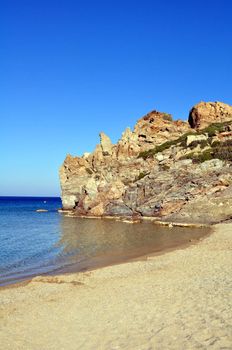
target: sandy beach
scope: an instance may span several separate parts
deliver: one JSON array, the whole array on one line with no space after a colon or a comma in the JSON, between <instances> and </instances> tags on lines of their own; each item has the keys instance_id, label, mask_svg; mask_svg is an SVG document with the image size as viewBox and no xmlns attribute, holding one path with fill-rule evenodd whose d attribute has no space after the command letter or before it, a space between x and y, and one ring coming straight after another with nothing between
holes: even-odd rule
<instances>
[{"instance_id":1,"label":"sandy beach","mask_svg":"<svg viewBox=\"0 0 232 350\"><path fill-rule=\"evenodd\" d=\"M51 349L113 349L131 349L135 350L162 349L232 349L232 224L220 224L215 226L212 234L198 243L187 248L182 248L157 256L151 256L143 260L108 267L88 272L57 276L37 277L24 285L0 289L1 301L0 315L1 319L0 341L2 349L44 350Z\"/></svg>"}]
</instances>

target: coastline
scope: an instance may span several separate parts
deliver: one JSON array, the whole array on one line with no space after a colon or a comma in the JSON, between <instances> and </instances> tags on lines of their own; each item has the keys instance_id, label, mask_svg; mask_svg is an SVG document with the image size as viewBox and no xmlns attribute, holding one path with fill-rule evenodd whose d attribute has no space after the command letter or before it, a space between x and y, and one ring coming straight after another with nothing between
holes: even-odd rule
<instances>
[{"instance_id":1,"label":"coastline","mask_svg":"<svg viewBox=\"0 0 232 350\"><path fill-rule=\"evenodd\" d=\"M85 220L97 219L122 223L127 226L133 224L140 230L140 224L148 224L151 230L156 236L156 231L163 230L166 226L170 236L175 238L173 239L165 238L165 232L160 244L157 241L155 245L146 246L146 247L141 246L136 249L126 251L122 254L118 254L113 251L106 252L102 255L94 256L90 259L65 264L64 266L54 265L53 269L47 270L42 267L37 269L37 271L32 269L30 273L21 273L19 277L16 275L11 276L6 279L0 279L0 289L18 285L25 282L29 282L34 278L38 276L53 276L72 273L77 273L85 271L92 271L101 268L148 258L146 257L161 255L177 249L183 249L204 239L212 233L212 225L194 224L170 222L158 221L152 217L146 217L139 219L141 220L125 217L114 216L102 217L96 217L71 215L74 218ZM66 216L70 217L70 215L65 215ZM177 230L180 228L181 231Z\"/></svg>"},{"instance_id":2,"label":"coastline","mask_svg":"<svg viewBox=\"0 0 232 350\"><path fill-rule=\"evenodd\" d=\"M140 216L136 217L130 216L106 215L90 215L76 214L73 210L59 209L58 208L58 212L63 215L69 217L87 219L92 219L103 220L101 219L120 221L127 223L135 224L138 223L145 221L149 221L157 225L163 226L167 226L174 227L172 226L181 227L188 227L193 228L210 227L218 223L219 222L213 223L206 223L206 224L194 222L187 223L187 222L170 221L166 220L167 221L158 220L157 217L151 216Z\"/></svg>"},{"instance_id":3,"label":"coastline","mask_svg":"<svg viewBox=\"0 0 232 350\"><path fill-rule=\"evenodd\" d=\"M136 261L106 267L91 271L54 276L37 277L24 284L1 289L1 315L2 323L1 344L4 349L55 349L59 348L72 349L165 349L207 348L216 349L232 349L232 337L232 223L213 225L213 233L196 244L173 250L164 254L147 257Z\"/></svg>"},{"instance_id":4,"label":"coastline","mask_svg":"<svg viewBox=\"0 0 232 350\"><path fill-rule=\"evenodd\" d=\"M161 223L154 222L154 224L164 226L175 227L173 226L181 227L186 228L184 227L195 228L206 228L209 230L197 238L193 238L188 241L184 242L180 242L176 244L171 245L168 247L155 250L141 254L141 253L135 256L128 255L121 258L116 258L116 260L110 263L103 260L97 263L90 265L88 269L78 270L79 263L74 263L67 267L59 269L50 273L44 274L44 276L55 276L73 274L96 271L96 270L105 268L134 262L141 261L154 257L162 255L181 249L186 249L191 246L198 244L203 240L210 236L213 231L213 226L206 225L184 224L183 225L178 223L172 226L168 223L164 223L160 222ZM126 223L129 221L120 220ZM88 219L90 217L82 217ZM109 219L113 219L110 216Z\"/></svg>"}]
</instances>

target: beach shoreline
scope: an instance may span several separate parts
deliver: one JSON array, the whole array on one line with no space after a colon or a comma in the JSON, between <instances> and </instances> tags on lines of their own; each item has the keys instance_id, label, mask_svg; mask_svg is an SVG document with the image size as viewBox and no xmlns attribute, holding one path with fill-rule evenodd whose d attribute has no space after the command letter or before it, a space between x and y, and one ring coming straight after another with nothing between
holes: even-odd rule
<instances>
[{"instance_id":1,"label":"beach shoreline","mask_svg":"<svg viewBox=\"0 0 232 350\"><path fill-rule=\"evenodd\" d=\"M22 286L1 289L1 344L4 349L54 349L61 348L70 350L75 349L182 349L232 349L232 224L219 224L213 227L214 231L206 238L195 244L183 249L182 248L157 256L151 256L146 259L102 268L92 271L54 276L37 277Z\"/></svg>"},{"instance_id":2,"label":"beach shoreline","mask_svg":"<svg viewBox=\"0 0 232 350\"><path fill-rule=\"evenodd\" d=\"M40 271L34 272L32 270L30 274L21 274L20 278L15 277L9 278L6 280L0 280L0 289L5 288L16 287L21 284L29 282L34 278L38 276L53 276L88 271L92 271L109 266L112 266L146 259L152 256L156 256L168 253L177 249L184 249L191 245L198 243L212 233L212 225L190 224L164 222L160 221L158 222L152 218L146 216L143 220L137 221L131 221L127 218L119 217L118 218L114 217L100 218L97 217L97 219L106 220L112 220L121 222L125 225L129 224L138 225L145 222L151 223L154 228L154 235L161 225L161 227L167 226L171 234L173 229L175 234L179 235L176 232L176 228L191 229L192 234L189 238L186 231L186 237L182 233L177 241L175 240L172 242L167 241L166 246L162 244L156 246L151 250L147 250L143 248L138 249L132 252L128 251L122 255L114 255L113 252L101 256L93 257L87 262L79 262L81 261L74 262L63 267L57 267L49 271L43 271L42 266ZM86 220L96 219L94 216L93 218L86 216L78 217L74 216L74 217L82 220ZM199 229L203 232L194 232L194 229Z\"/></svg>"},{"instance_id":3,"label":"beach shoreline","mask_svg":"<svg viewBox=\"0 0 232 350\"><path fill-rule=\"evenodd\" d=\"M154 216L131 216L109 215L101 215L79 214L74 211L76 210L70 209L64 209L62 208L57 210L58 212L59 213L67 217L76 218L86 219L101 220L112 220L119 221L132 224L136 224L142 222L151 222L155 224L155 225L175 227L186 227L193 228L210 227L220 222L209 223L187 222L181 222L174 220L158 220L158 218Z\"/></svg>"}]
</instances>

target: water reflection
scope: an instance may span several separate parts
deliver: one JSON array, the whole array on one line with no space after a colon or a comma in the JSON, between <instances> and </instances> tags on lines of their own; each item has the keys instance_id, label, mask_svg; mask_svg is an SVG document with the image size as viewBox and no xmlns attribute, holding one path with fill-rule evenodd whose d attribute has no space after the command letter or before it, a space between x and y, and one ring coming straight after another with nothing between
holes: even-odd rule
<instances>
[{"instance_id":1,"label":"water reflection","mask_svg":"<svg viewBox=\"0 0 232 350\"><path fill-rule=\"evenodd\" d=\"M61 237L58 243L63 249L63 253L66 258L66 263L75 265L74 269L79 270L84 268L101 266L130 259L146 254L166 250L179 245L188 243L191 239L198 239L207 233L207 229L197 228L183 228L175 227L171 228L159 226L149 222L144 222L137 224L129 224L113 220L73 218L61 216L60 224L61 226Z\"/></svg>"},{"instance_id":2,"label":"water reflection","mask_svg":"<svg viewBox=\"0 0 232 350\"><path fill-rule=\"evenodd\" d=\"M189 242L189 240L196 240L207 234L209 230L200 228L179 228L175 227L171 228L158 226L150 222L144 222L137 224L129 224L114 220L74 218L66 217L55 212L50 212L45 216L39 216L34 213L30 217L27 212L20 216L18 221L14 222L14 231L10 225L6 236L8 240L4 247L4 240L2 240L2 256L8 258L5 263L0 266L0 285L3 285L27 279L37 275L79 271L108 265L122 262L148 254L164 251ZM5 248L12 247L11 250ZM13 222L8 220L7 223Z\"/></svg>"}]
</instances>

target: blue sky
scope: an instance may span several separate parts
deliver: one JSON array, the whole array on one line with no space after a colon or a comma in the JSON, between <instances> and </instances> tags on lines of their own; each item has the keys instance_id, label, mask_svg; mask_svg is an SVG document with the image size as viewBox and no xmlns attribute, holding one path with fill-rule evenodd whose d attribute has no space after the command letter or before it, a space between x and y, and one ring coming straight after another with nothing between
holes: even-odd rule
<instances>
[{"instance_id":1,"label":"blue sky","mask_svg":"<svg viewBox=\"0 0 232 350\"><path fill-rule=\"evenodd\" d=\"M231 0L149 1L120 1L72 1L68 0L12 1L0 1L0 119L1 123L0 152L0 195L60 195L58 169L67 154L80 155L86 151L92 151L98 141L98 133L104 130L115 143L125 128L134 125L137 119L151 110L155 109L171 113L176 118L187 119L189 108L200 100L211 101L217 100L232 104L232 27L231 22L232 4Z\"/></svg>"}]
</instances>

